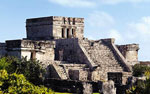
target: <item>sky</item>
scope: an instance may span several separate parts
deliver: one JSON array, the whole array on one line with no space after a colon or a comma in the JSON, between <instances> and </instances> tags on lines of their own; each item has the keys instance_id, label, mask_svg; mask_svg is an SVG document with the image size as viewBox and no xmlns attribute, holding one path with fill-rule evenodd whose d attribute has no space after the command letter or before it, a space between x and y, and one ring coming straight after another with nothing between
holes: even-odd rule
<instances>
[{"instance_id":1,"label":"sky","mask_svg":"<svg viewBox=\"0 0 150 94\"><path fill-rule=\"evenodd\" d=\"M115 44L130 44L134 43L139 44L140 49L139 52L139 60L142 61L150 61L150 11L149 13L150 7L150 0L1 0L0 5L0 42L4 42L5 40L20 39L25 38L26 36L26 32L25 23L27 18L41 17L50 16L59 16L76 17L80 17L85 18L85 29L84 33L86 38L98 40L97 39L111 38L115 38Z\"/></svg>"}]
</instances>

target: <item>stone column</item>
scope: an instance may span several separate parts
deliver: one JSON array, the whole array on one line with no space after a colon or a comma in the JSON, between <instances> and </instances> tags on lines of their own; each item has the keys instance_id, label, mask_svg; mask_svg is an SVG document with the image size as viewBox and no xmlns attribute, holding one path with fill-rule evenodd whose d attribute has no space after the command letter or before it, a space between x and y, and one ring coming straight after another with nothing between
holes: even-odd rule
<instances>
[{"instance_id":1,"label":"stone column","mask_svg":"<svg viewBox=\"0 0 150 94\"><path fill-rule=\"evenodd\" d=\"M72 32L70 27L69 29L69 38L73 37L72 36Z\"/></svg>"},{"instance_id":2,"label":"stone column","mask_svg":"<svg viewBox=\"0 0 150 94\"><path fill-rule=\"evenodd\" d=\"M72 30L74 29L70 28L70 37L73 38L73 31Z\"/></svg>"}]
</instances>

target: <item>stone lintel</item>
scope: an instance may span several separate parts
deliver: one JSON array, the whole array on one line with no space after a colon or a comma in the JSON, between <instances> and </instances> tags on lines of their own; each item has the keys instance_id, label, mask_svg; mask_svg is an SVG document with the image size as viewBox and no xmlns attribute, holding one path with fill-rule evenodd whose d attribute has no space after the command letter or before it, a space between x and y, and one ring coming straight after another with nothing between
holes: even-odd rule
<instances>
[{"instance_id":1,"label":"stone lintel","mask_svg":"<svg viewBox=\"0 0 150 94\"><path fill-rule=\"evenodd\" d=\"M6 41L6 45L7 49L12 48L28 48L41 49L51 48L55 48L55 42L53 41L40 41L26 40L8 40L10 41Z\"/></svg>"}]
</instances>

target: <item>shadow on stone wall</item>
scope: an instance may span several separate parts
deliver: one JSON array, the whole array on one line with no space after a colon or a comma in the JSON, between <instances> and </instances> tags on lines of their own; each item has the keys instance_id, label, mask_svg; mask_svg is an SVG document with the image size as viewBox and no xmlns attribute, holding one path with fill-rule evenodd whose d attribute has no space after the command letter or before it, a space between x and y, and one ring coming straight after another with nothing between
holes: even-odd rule
<instances>
[{"instance_id":1,"label":"shadow on stone wall","mask_svg":"<svg viewBox=\"0 0 150 94\"><path fill-rule=\"evenodd\" d=\"M45 81L45 85L53 90L57 92L66 92L70 93L85 94L92 94L94 92L100 92L100 91L102 88L102 82L86 82L78 81L66 80L52 79L46 79Z\"/></svg>"}]
</instances>

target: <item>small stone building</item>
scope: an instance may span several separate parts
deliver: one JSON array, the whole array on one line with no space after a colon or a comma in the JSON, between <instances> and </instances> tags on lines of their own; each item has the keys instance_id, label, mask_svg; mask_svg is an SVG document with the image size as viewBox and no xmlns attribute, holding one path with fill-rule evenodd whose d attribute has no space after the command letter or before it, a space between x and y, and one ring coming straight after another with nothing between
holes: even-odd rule
<instances>
[{"instance_id":1,"label":"small stone building","mask_svg":"<svg viewBox=\"0 0 150 94\"><path fill-rule=\"evenodd\" d=\"M51 16L49 17L38 18L26 19L26 26L27 38L19 40L9 40L4 43L0 43L0 56L15 56L19 58L23 57L27 57L29 59L36 59L42 62L47 69L48 72L47 77L51 79L71 80L86 81L91 81L95 82L102 81L113 80L117 84L125 84L128 78L132 75L132 71L131 66L138 63L138 56L139 44L115 45L115 39L110 38L106 39L94 40L90 40L84 37L84 18L61 17L55 16Z\"/></svg>"}]
</instances>

